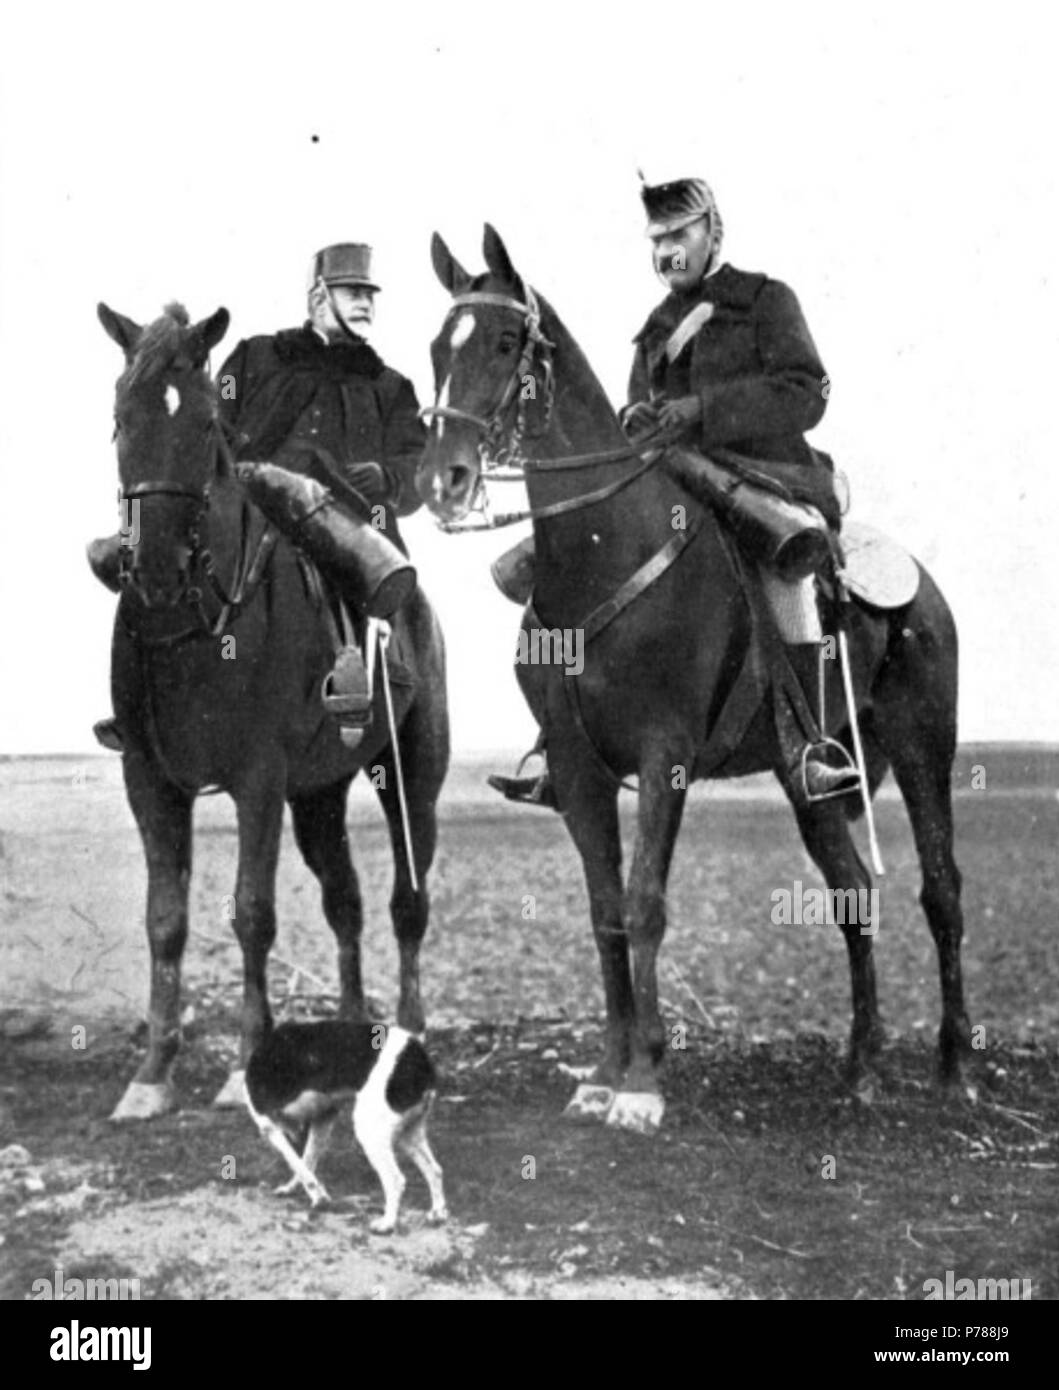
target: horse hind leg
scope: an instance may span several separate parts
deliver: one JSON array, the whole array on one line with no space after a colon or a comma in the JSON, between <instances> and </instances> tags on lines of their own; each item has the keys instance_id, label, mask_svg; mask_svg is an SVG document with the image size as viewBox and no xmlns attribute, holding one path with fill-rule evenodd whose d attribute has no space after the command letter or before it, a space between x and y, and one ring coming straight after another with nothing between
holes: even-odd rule
<instances>
[{"instance_id":1,"label":"horse hind leg","mask_svg":"<svg viewBox=\"0 0 1059 1390\"><path fill-rule=\"evenodd\" d=\"M305 862L320 884L323 910L338 946L339 1017L351 1021L369 1021L363 991L361 964L361 943L363 912L359 881L352 861L345 821L350 777L323 788L289 798L296 842Z\"/></svg>"},{"instance_id":2,"label":"horse hind leg","mask_svg":"<svg viewBox=\"0 0 1059 1390\"><path fill-rule=\"evenodd\" d=\"M192 851L192 799L162 778L154 764L138 752L127 751L122 763L128 798L144 844L148 875L146 922L151 961L148 1052L111 1116L114 1121L143 1120L174 1109L175 1099L170 1076L180 1044L180 1005L181 963L188 930L188 898Z\"/></svg>"},{"instance_id":3,"label":"horse hind leg","mask_svg":"<svg viewBox=\"0 0 1059 1390\"><path fill-rule=\"evenodd\" d=\"M963 926L960 873L954 858L951 778L956 746L956 638L951 619L935 589L925 580L926 593L906 616L891 646L891 655L875 693L875 728L891 763L910 818L922 874L920 900L937 948L942 1000L942 1018L939 1033L940 1076L946 1084L963 1084L968 1097L974 1098L975 1086L963 1079L964 1064L972 1058L972 1032L964 998L961 961Z\"/></svg>"}]
</instances>

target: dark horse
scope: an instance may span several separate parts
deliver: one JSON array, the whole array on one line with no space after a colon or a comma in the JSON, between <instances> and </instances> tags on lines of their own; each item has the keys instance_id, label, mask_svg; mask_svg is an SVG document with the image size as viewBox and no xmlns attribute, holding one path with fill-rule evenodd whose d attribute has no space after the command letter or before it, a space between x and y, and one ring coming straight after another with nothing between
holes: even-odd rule
<instances>
[{"instance_id":1,"label":"dark horse","mask_svg":"<svg viewBox=\"0 0 1059 1390\"><path fill-rule=\"evenodd\" d=\"M419 478L420 494L443 523L458 524L477 503L493 456L519 463L521 430L535 428L531 458L521 461L534 520L536 582L522 649L532 651L533 632L599 628L585 643L583 674L567 675L560 664L518 664L522 691L545 733L555 795L583 862L606 1002L606 1049L592 1087L582 1088L571 1103L573 1113L605 1113L611 1124L647 1131L658 1125L663 1111L658 1075L665 1037L658 1004L656 960L664 933L666 879L691 777L735 776L772 769L791 795L766 701L759 694L734 754L718 765L709 739L747 651L751 620L714 514L694 501L667 472L632 453L602 387L557 315L518 275L499 236L487 226L483 246L489 273L472 279L435 235L433 266L456 302L433 345L437 401ZM950 781L955 742L957 645L952 615L931 578L922 570L917 597L902 609L883 614L856 607L850 618L851 659L871 791L892 766L911 819L923 876L921 900L938 949L943 1007L939 1041L942 1076L959 1078L972 1042L962 989L960 876L954 860ZM831 889L863 890L872 882L848 831L859 797L795 808L803 841ZM883 1035L877 1005L871 934L845 924L852 983L851 1080L856 1093L868 1099ZM600 607L673 538L671 519L685 508L698 530L675 561L611 621L599 626ZM639 775L638 831L628 882L623 887L616 779ZM827 706L847 717L836 671Z\"/></svg>"},{"instance_id":2,"label":"dark horse","mask_svg":"<svg viewBox=\"0 0 1059 1390\"><path fill-rule=\"evenodd\" d=\"M180 965L187 935L193 801L205 788L224 789L236 803L239 845L233 923L243 956L244 984L240 1059L217 1103L241 1103L244 1062L271 1027L266 978L267 957L276 934L275 880L285 802L289 802L298 849L321 884L324 913L338 941L339 1012L346 1019L366 1018L359 954L363 908L344 823L348 788L358 769L370 767L389 825L396 867L390 910L400 955L399 1024L417 1033L424 1027L417 959L428 916L426 881L436 844L435 804L448 767L448 726L442 634L426 597L418 589L395 618L393 640L413 682L393 685L393 703L406 790L417 890L410 875L381 681L377 680L373 722L360 748L348 753L321 707L319 689L332 657L324 621L293 548L270 533L236 477L218 431L216 391L207 369L207 352L225 335L229 316L224 308L194 326L178 305L145 329L100 304L100 322L125 353L125 368L117 383L115 413L120 482L130 545L113 641L112 694L125 742L123 769L127 796L142 837L148 870L147 927L152 964L147 1054L113 1116L145 1119L174 1105L171 1071L180 1043Z\"/></svg>"}]
</instances>

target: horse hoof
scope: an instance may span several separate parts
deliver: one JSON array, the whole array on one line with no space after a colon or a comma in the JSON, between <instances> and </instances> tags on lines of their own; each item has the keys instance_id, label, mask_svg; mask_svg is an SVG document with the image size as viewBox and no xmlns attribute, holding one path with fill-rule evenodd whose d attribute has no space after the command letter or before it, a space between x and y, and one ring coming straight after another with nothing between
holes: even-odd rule
<instances>
[{"instance_id":1,"label":"horse hoof","mask_svg":"<svg viewBox=\"0 0 1059 1390\"><path fill-rule=\"evenodd\" d=\"M172 1111L177 1107L171 1083L144 1083L133 1081L129 1085L109 1118L116 1122L149 1120Z\"/></svg>"},{"instance_id":2,"label":"horse hoof","mask_svg":"<svg viewBox=\"0 0 1059 1390\"><path fill-rule=\"evenodd\" d=\"M947 1077L943 1076L940 1087L942 1095L950 1097L973 1106L977 1104L980 1098L980 1091L978 1081L968 1076L958 1073Z\"/></svg>"},{"instance_id":3,"label":"horse hoof","mask_svg":"<svg viewBox=\"0 0 1059 1390\"><path fill-rule=\"evenodd\" d=\"M619 1092L615 1096L606 1121L608 1126L627 1130L645 1135L652 1135L659 1130L664 1113L665 1105L663 1097L655 1092Z\"/></svg>"},{"instance_id":4,"label":"horse hoof","mask_svg":"<svg viewBox=\"0 0 1059 1390\"><path fill-rule=\"evenodd\" d=\"M238 1108L244 1108L248 1105L245 1084L245 1071L237 1068L230 1073L224 1085L212 1103L213 1108L231 1109Z\"/></svg>"},{"instance_id":5,"label":"horse hoof","mask_svg":"<svg viewBox=\"0 0 1059 1390\"><path fill-rule=\"evenodd\" d=\"M564 1118L576 1121L604 1121L615 1099L615 1092L609 1087L586 1083L579 1085L563 1112Z\"/></svg>"}]
</instances>

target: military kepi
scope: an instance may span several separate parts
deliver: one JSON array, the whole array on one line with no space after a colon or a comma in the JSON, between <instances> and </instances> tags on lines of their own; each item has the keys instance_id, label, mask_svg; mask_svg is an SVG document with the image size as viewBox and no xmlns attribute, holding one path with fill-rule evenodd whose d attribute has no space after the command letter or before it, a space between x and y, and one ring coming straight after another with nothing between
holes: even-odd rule
<instances>
[{"instance_id":1,"label":"military kepi","mask_svg":"<svg viewBox=\"0 0 1059 1390\"><path fill-rule=\"evenodd\" d=\"M712 216L715 211L715 204L711 190L704 180L696 178L686 178L655 185L642 184L641 197L647 214L648 224L645 235L655 237L678 230L704 216Z\"/></svg>"},{"instance_id":2,"label":"military kepi","mask_svg":"<svg viewBox=\"0 0 1059 1390\"><path fill-rule=\"evenodd\" d=\"M381 287L373 280L371 265L372 249L369 245L357 243L341 243L326 247L317 253L313 260L310 277L312 284L320 277L328 286L359 285L378 291Z\"/></svg>"}]
</instances>

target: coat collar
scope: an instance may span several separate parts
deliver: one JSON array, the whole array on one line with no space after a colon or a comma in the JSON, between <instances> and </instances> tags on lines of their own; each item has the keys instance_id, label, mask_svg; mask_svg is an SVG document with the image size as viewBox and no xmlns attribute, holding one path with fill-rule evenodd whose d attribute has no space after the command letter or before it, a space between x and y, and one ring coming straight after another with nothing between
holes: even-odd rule
<instances>
[{"instance_id":1,"label":"coat collar","mask_svg":"<svg viewBox=\"0 0 1059 1390\"><path fill-rule=\"evenodd\" d=\"M355 342L325 343L313 330L308 320L301 328L282 330L274 336L276 356L285 364L311 369L329 377L345 377L351 375L361 375L376 379L384 370L384 363L371 346L362 339Z\"/></svg>"},{"instance_id":2,"label":"coat collar","mask_svg":"<svg viewBox=\"0 0 1059 1390\"><path fill-rule=\"evenodd\" d=\"M666 339L691 310L701 303L710 302L721 308L744 310L751 307L766 279L764 275L740 271L725 263L714 273L706 277L689 293L670 293L652 312L634 338L634 342L661 337Z\"/></svg>"}]
</instances>

